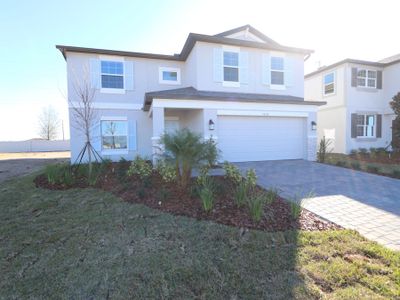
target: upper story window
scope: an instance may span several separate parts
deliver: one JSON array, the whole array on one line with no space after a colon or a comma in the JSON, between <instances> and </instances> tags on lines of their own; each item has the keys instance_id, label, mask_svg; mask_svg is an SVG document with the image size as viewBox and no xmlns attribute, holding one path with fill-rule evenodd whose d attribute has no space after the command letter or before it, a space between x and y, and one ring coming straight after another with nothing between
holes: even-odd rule
<instances>
[{"instance_id":1,"label":"upper story window","mask_svg":"<svg viewBox=\"0 0 400 300\"><path fill-rule=\"evenodd\" d=\"M102 60L101 63L101 86L102 88L111 89L124 89L124 64L123 62L115 61L110 61Z\"/></svg>"},{"instance_id":2,"label":"upper story window","mask_svg":"<svg viewBox=\"0 0 400 300\"><path fill-rule=\"evenodd\" d=\"M282 57L273 57L275 56L271 57L271 85L284 85L284 58Z\"/></svg>"},{"instance_id":3,"label":"upper story window","mask_svg":"<svg viewBox=\"0 0 400 300\"><path fill-rule=\"evenodd\" d=\"M225 51L223 53L223 81L226 82L231 82L238 83L239 81L239 52Z\"/></svg>"},{"instance_id":4,"label":"upper story window","mask_svg":"<svg viewBox=\"0 0 400 300\"><path fill-rule=\"evenodd\" d=\"M357 114L357 137L375 137L375 123L376 115L361 114Z\"/></svg>"},{"instance_id":5,"label":"upper story window","mask_svg":"<svg viewBox=\"0 0 400 300\"><path fill-rule=\"evenodd\" d=\"M159 69L159 83L162 84L181 84L181 77L180 70L179 68L161 67Z\"/></svg>"},{"instance_id":6,"label":"upper story window","mask_svg":"<svg viewBox=\"0 0 400 300\"><path fill-rule=\"evenodd\" d=\"M364 69L359 69L357 73L357 86L361 87L376 88L377 86L377 71Z\"/></svg>"},{"instance_id":7,"label":"upper story window","mask_svg":"<svg viewBox=\"0 0 400 300\"><path fill-rule=\"evenodd\" d=\"M328 95L336 93L335 92L335 73L333 72L329 73L324 75L324 95Z\"/></svg>"},{"instance_id":8,"label":"upper story window","mask_svg":"<svg viewBox=\"0 0 400 300\"><path fill-rule=\"evenodd\" d=\"M116 150L114 149L127 150L128 148L128 125L126 120L101 120L102 149L105 150Z\"/></svg>"}]
</instances>

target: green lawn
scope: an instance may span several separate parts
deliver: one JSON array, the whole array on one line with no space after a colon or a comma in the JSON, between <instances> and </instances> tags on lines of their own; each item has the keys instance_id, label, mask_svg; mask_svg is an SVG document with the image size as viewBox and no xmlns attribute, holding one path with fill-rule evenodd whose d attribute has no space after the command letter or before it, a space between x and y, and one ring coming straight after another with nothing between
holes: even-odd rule
<instances>
[{"instance_id":1,"label":"green lawn","mask_svg":"<svg viewBox=\"0 0 400 300\"><path fill-rule=\"evenodd\" d=\"M398 164L390 164L366 162L350 156L349 155L334 153L329 153L328 155L327 153L326 163L334 165L337 165L338 162L345 162L345 167L350 168L354 168L354 163L359 163L361 169L359 170L368 172L368 168L369 166L378 168L379 172L377 173L380 173L384 175L386 174L392 176L394 171L400 172L400 165Z\"/></svg>"},{"instance_id":2,"label":"green lawn","mask_svg":"<svg viewBox=\"0 0 400 300\"><path fill-rule=\"evenodd\" d=\"M269 233L258 231L244 232L236 228L184 217L177 217L138 205L128 204L108 193L93 189L76 189L65 191L52 191L35 188L32 182L33 176L11 181L0 185L0 298L9 299L19 298L120 299L134 298L143 299L259 299L263 298L284 299L309 299L325 297L329 299L391 299L400 297L400 255L368 241L351 231Z\"/></svg>"}]
</instances>

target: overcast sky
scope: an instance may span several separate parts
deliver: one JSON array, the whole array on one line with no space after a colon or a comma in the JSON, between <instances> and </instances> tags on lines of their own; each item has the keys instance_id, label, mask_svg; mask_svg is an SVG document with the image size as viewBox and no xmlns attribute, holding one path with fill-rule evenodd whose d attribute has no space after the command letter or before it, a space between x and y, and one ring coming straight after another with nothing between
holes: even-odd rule
<instances>
[{"instance_id":1,"label":"overcast sky","mask_svg":"<svg viewBox=\"0 0 400 300\"><path fill-rule=\"evenodd\" d=\"M399 22L400 1L377 0L317 1L298 0L252 1L191 0L173 1L134 1L70 0L34 1L2 0L0 10L0 140L19 140L37 137L37 116L43 106L52 105L58 110L61 118L67 123L67 104L61 92L66 90L66 64L61 54L54 48L55 44L168 54L179 53L189 32L214 34L246 24L251 25L278 42L285 45L312 49L316 51L306 63L306 74L316 68L348 57L367 60L377 60L400 53Z\"/></svg>"}]
</instances>

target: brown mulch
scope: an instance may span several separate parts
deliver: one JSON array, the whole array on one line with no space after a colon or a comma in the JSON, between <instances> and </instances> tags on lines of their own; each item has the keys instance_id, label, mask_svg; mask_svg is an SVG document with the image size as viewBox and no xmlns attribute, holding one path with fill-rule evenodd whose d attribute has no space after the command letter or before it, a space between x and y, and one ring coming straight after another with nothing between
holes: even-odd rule
<instances>
[{"instance_id":1,"label":"brown mulch","mask_svg":"<svg viewBox=\"0 0 400 300\"><path fill-rule=\"evenodd\" d=\"M389 154L377 154L373 155L369 154L360 154L362 153L348 155L352 158L360 161L372 163L393 164L400 164L400 153L395 152L397 153L391 153L389 157Z\"/></svg>"},{"instance_id":2,"label":"brown mulch","mask_svg":"<svg viewBox=\"0 0 400 300\"><path fill-rule=\"evenodd\" d=\"M200 199L194 192L188 191L183 192L177 187L176 183L167 183L163 182L159 175L155 173L145 182L134 176L125 178L121 180L117 175L118 164L113 164L109 171L98 180L96 187L113 193L128 202L143 204L149 207L176 215L191 217L200 220L210 220L219 223L231 226L263 230L272 232L277 231L283 231L293 229L298 229L311 231L318 230L341 229L341 227L331 222L322 219L311 212L303 209L300 217L297 221L291 216L290 207L287 201L279 197L274 200L271 204L265 205L262 219L258 222L253 221L246 206L238 207L234 202L234 184L229 180L222 176L213 176L217 187L215 204L213 210L207 213L203 210ZM34 181L36 186L49 189L60 190L71 188L63 185L52 185L48 183L47 178L43 175L38 175ZM78 180L78 183L72 187L87 187L87 184L82 180ZM262 190L261 186L256 189ZM190 186L195 186L193 182Z\"/></svg>"}]
</instances>

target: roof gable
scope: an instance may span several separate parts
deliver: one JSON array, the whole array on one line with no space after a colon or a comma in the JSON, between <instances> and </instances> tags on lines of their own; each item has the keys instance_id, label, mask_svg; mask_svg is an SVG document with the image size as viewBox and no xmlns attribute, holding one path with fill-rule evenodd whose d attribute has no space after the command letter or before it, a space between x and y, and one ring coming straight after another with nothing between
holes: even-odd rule
<instances>
[{"instance_id":1,"label":"roof gable","mask_svg":"<svg viewBox=\"0 0 400 300\"><path fill-rule=\"evenodd\" d=\"M273 40L256 29L250 25L246 24L248 25L246 25L229 30L215 35L213 36L220 37L231 38L236 39L255 42L264 43L273 46L280 46L280 44Z\"/></svg>"}]
</instances>

